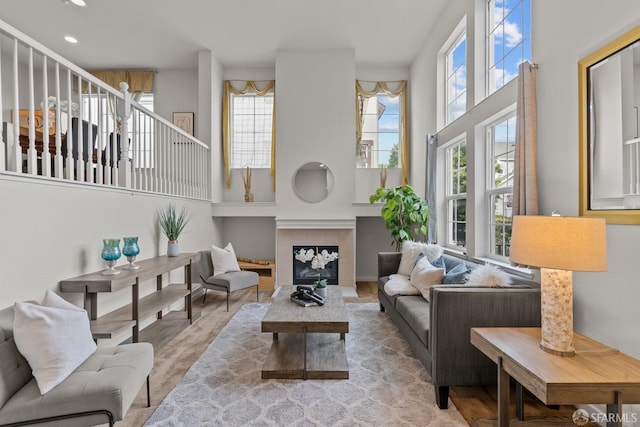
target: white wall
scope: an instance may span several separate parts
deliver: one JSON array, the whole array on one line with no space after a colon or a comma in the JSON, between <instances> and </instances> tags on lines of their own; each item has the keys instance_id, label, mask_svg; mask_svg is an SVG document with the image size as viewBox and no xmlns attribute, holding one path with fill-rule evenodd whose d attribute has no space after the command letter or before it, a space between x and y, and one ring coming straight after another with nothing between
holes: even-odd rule
<instances>
[{"instance_id":1,"label":"white wall","mask_svg":"<svg viewBox=\"0 0 640 427\"><path fill-rule=\"evenodd\" d=\"M355 52L350 49L304 51L292 50L278 51L276 59L276 91L277 113L276 117L277 159L276 199L280 216L284 218L354 218L350 205L355 201L355 151L353 145L355 130ZM333 173L336 184L333 191L325 201L311 205L299 199L293 191L292 184L295 171L302 165L312 161L324 163Z\"/></svg>"},{"instance_id":2,"label":"white wall","mask_svg":"<svg viewBox=\"0 0 640 427\"><path fill-rule=\"evenodd\" d=\"M73 185L61 183L42 184L42 180L18 178L0 175L0 192L2 199L0 206L0 234L3 238L0 261L2 276L0 287L0 307L11 306L15 301L41 300L47 288L59 292L58 281L105 268L101 255L103 238L139 237L140 259L166 254L166 239L161 233L157 219L157 210L171 202L179 208L186 207L192 219L179 240L181 252L193 252L206 248L212 243L213 227L210 214L210 204L206 202L188 201L121 190L102 190L90 185ZM111 294L101 294L98 299L98 315L130 302L130 289ZM62 296L79 306L83 306L83 295L78 293L69 293ZM155 289L155 280L142 284L140 294L144 295ZM126 265L126 258L120 258L118 265ZM177 280L182 272L177 271L172 274Z\"/></svg>"},{"instance_id":3,"label":"white wall","mask_svg":"<svg viewBox=\"0 0 640 427\"><path fill-rule=\"evenodd\" d=\"M177 70L161 69L156 72L154 76L154 112L158 114L173 124L173 112L194 112L194 137L201 139L199 134L198 121L202 120L206 120L206 117L201 117L198 110L198 77L197 70L189 70L181 69Z\"/></svg>"}]
</instances>

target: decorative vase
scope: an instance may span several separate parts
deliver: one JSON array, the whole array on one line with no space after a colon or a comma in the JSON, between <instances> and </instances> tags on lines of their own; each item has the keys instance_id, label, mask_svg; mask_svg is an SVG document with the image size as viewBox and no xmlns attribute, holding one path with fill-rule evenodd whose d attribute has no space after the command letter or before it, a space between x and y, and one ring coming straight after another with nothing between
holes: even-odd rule
<instances>
[{"instance_id":1,"label":"decorative vase","mask_svg":"<svg viewBox=\"0 0 640 427\"><path fill-rule=\"evenodd\" d=\"M325 298L327 297L327 289L326 287L322 288L317 288L316 286L315 292L322 297Z\"/></svg>"},{"instance_id":2,"label":"decorative vase","mask_svg":"<svg viewBox=\"0 0 640 427\"><path fill-rule=\"evenodd\" d=\"M177 240L169 240L168 243L167 252L167 256L171 257L175 257L179 255L179 245Z\"/></svg>"},{"instance_id":3,"label":"decorative vase","mask_svg":"<svg viewBox=\"0 0 640 427\"><path fill-rule=\"evenodd\" d=\"M129 264L122 269L132 270L140 268L140 266L135 264L135 260L140 251L138 244L138 237L124 237L123 239L124 243L122 251L123 255L125 255Z\"/></svg>"},{"instance_id":4,"label":"decorative vase","mask_svg":"<svg viewBox=\"0 0 640 427\"><path fill-rule=\"evenodd\" d=\"M105 275L111 275L118 274L121 272L115 268L117 261L121 256L120 246L119 248L120 239L103 239L103 249L101 255L106 262L108 268L101 273Z\"/></svg>"}]
</instances>

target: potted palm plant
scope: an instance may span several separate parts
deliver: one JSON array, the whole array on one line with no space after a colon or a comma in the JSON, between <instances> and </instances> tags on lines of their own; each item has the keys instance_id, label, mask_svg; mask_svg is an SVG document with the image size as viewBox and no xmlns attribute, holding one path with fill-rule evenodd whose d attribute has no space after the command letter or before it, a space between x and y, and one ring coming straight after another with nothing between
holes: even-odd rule
<instances>
[{"instance_id":1,"label":"potted palm plant","mask_svg":"<svg viewBox=\"0 0 640 427\"><path fill-rule=\"evenodd\" d=\"M391 188L378 188L375 193L370 196L370 204L379 201L385 202L380 212L386 228L391 231L392 237L392 244L395 244L396 250L399 251L403 241L408 240L414 240L419 235L427 236L428 231L427 227L429 210L426 200L422 199L416 195L413 189L410 185L402 185L402 186Z\"/></svg>"},{"instance_id":2,"label":"potted palm plant","mask_svg":"<svg viewBox=\"0 0 640 427\"><path fill-rule=\"evenodd\" d=\"M179 213L173 204L170 204L159 211L159 221L162 232L166 236L168 240L167 255L171 257L179 255L179 251L178 238L185 228L189 220L186 209L184 207Z\"/></svg>"}]
</instances>

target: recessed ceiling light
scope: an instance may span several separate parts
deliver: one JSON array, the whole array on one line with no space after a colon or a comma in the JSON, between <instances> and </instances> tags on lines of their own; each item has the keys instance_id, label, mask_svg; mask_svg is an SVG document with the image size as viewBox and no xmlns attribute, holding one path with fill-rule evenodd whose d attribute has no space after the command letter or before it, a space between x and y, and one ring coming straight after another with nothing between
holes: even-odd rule
<instances>
[{"instance_id":1,"label":"recessed ceiling light","mask_svg":"<svg viewBox=\"0 0 640 427\"><path fill-rule=\"evenodd\" d=\"M77 6L81 6L82 7L86 6L86 2L83 0L62 0L65 2L63 3L69 4L71 3Z\"/></svg>"},{"instance_id":2,"label":"recessed ceiling light","mask_svg":"<svg viewBox=\"0 0 640 427\"><path fill-rule=\"evenodd\" d=\"M64 38L68 43L77 44L78 42L78 40L74 37L70 35L66 35Z\"/></svg>"}]
</instances>

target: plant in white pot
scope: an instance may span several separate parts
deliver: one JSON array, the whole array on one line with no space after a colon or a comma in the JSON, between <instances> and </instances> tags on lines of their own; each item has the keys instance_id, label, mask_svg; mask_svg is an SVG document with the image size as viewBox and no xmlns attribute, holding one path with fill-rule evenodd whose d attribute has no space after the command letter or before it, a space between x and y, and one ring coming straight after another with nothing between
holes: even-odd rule
<instances>
[{"instance_id":1,"label":"plant in white pot","mask_svg":"<svg viewBox=\"0 0 640 427\"><path fill-rule=\"evenodd\" d=\"M187 212L185 207L179 213L173 204L166 205L166 207L159 211L159 222L163 233L168 239L167 255L171 257L179 255L179 251L178 238L185 228L189 220L187 216Z\"/></svg>"},{"instance_id":2,"label":"plant in white pot","mask_svg":"<svg viewBox=\"0 0 640 427\"><path fill-rule=\"evenodd\" d=\"M327 279L319 279L314 282L315 288L315 292L319 295L325 298L326 298L327 294Z\"/></svg>"}]
</instances>

